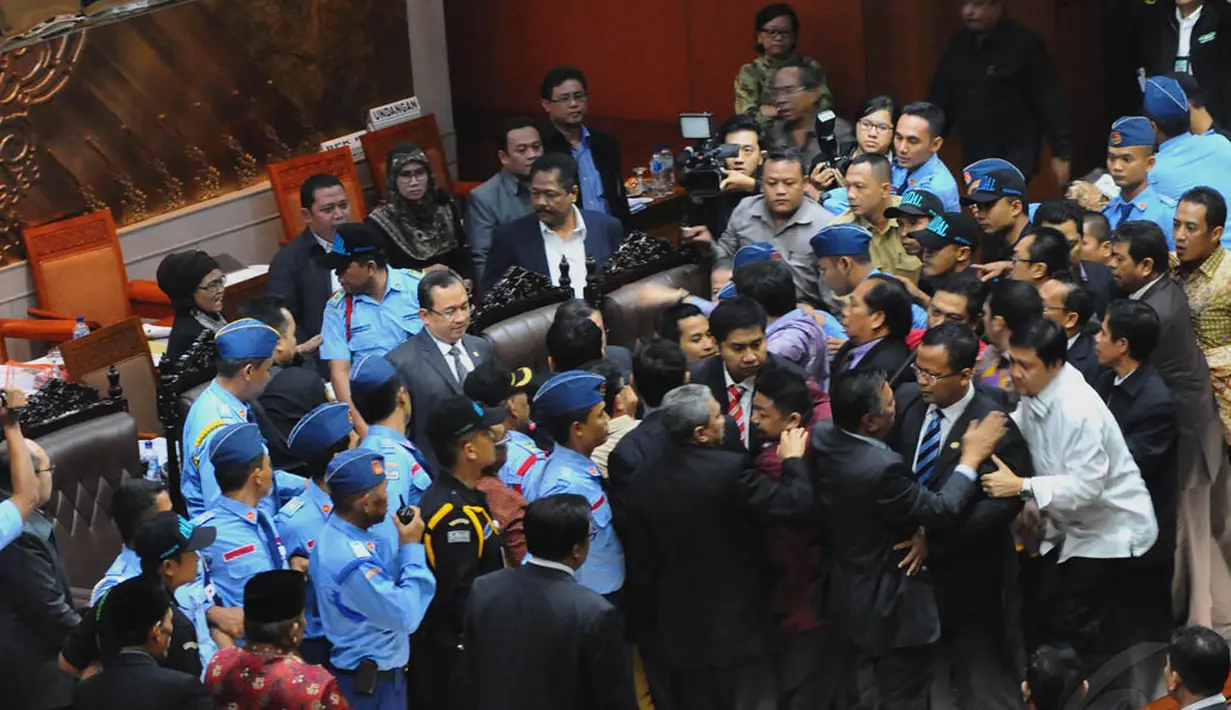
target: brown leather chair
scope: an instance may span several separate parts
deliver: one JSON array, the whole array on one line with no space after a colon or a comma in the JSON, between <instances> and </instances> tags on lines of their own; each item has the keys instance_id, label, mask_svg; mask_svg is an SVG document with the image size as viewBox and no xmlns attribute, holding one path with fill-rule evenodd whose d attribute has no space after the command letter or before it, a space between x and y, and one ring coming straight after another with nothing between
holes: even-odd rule
<instances>
[{"instance_id":1,"label":"brown leather chair","mask_svg":"<svg viewBox=\"0 0 1231 710\"><path fill-rule=\"evenodd\" d=\"M710 271L699 264L685 264L639 280L621 287L605 295L601 305L609 343L621 345L635 350L638 342L654 337L657 320L662 307L639 309L636 304L636 296L639 289L646 284L654 284L675 288L682 288L696 294L709 294Z\"/></svg>"},{"instance_id":2,"label":"brown leather chair","mask_svg":"<svg viewBox=\"0 0 1231 710\"><path fill-rule=\"evenodd\" d=\"M537 372L547 370L546 336L560 303L551 303L499 322L481 331L481 335L492 343L496 356L502 363L511 368L526 366Z\"/></svg>"}]
</instances>

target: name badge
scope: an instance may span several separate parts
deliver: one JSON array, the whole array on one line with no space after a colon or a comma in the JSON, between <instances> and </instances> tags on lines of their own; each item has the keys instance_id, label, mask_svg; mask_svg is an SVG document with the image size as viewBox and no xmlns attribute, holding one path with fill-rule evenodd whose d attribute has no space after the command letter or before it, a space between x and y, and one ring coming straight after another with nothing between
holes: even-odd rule
<instances>
[{"instance_id":1,"label":"name badge","mask_svg":"<svg viewBox=\"0 0 1231 710\"><path fill-rule=\"evenodd\" d=\"M1202 35L1198 39L1198 44L1205 44L1215 39L1218 31L1213 31Z\"/></svg>"}]
</instances>

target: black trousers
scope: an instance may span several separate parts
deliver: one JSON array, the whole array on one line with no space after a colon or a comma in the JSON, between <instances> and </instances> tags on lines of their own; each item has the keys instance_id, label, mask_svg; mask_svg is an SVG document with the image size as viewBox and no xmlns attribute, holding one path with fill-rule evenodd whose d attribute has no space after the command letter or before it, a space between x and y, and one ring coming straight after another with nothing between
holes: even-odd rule
<instances>
[{"instance_id":1,"label":"black trousers","mask_svg":"<svg viewBox=\"0 0 1231 710\"><path fill-rule=\"evenodd\" d=\"M412 638L412 649L408 675L409 707L416 710L436 709L443 710L465 707L464 689L460 680L460 674L463 652L455 646L446 646L429 642L417 635Z\"/></svg>"},{"instance_id":2,"label":"black trousers","mask_svg":"<svg viewBox=\"0 0 1231 710\"><path fill-rule=\"evenodd\" d=\"M879 703L878 710L928 710L930 706L930 693L934 670L935 645L927 645L918 647L887 649L867 653L870 662L871 678Z\"/></svg>"},{"instance_id":3,"label":"black trousers","mask_svg":"<svg viewBox=\"0 0 1231 710\"><path fill-rule=\"evenodd\" d=\"M320 637L316 638L304 638L301 642L298 650L301 658L309 664L318 665L324 665L328 663L330 657L331 645L325 637Z\"/></svg>"},{"instance_id":4,"label":"black trousers","mask_svg":"<svg viewBox=\"0 0 1231 710\"><path fill-rule=\"evenodd\" d=\"M677 668L671 669L670 680L676 710L777 710L776 678L769 657L745 659L734 666L681 669Z\"/></svg>"},{"instance_id":5,"label":"black trousers","mask_svg":"<svg viewBox=\"0 0 1231 710\"><path fill-rule=\"evenodd\" d=\"M1065 643L1073 647L1093 668L1105 659L1126 647L1128 640L1113 622L1124 606L1125 590L1134 583L1132 572L1134 560L1128 558L1102 559L1073 557L1058 564L1058 551L1054 550L1045 556L1031 559L1023 567L1023 583L1026 587L1023 614L1028 653L1044 643Z\"/></svg>"}]
</instances>

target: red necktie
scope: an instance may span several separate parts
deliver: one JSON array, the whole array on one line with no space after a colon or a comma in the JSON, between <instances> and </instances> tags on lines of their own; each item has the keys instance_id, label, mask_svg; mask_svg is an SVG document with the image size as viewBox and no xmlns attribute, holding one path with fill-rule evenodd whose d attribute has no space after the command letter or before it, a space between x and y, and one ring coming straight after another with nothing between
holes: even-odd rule
<instances>
[{"instance_id":1,"label":"red necktie","mask_svg":"<svg viewBox=\"0 0 1231 710\"><path fill-rule=\"evenodd\" d=\"M728 389L729 399L728 413L737 423L742 441L745 433L745 427L744 414L741 403L742 393L742 386L738 384L731 384Z\"/></svg>"}]
</instances>

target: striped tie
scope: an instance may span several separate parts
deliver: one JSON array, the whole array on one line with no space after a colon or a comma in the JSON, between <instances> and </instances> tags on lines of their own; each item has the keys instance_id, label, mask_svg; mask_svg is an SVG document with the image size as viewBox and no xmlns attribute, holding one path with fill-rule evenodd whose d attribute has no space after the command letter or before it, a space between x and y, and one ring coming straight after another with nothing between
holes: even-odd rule
<instances>
[{"instance_id":1,"label":"striped tie","mask_svg":"<svg viewBox=\"0 0 1231 710\"><path fill-rule=\"evenodd\" d=\"M737 423L742 441L745 436L746 427L741 402L743 387L739 384L733 384L728 387L729 400L728 413Z\"/></svg>"},{"instance_id":2,"label":"striped tie","mask_svg":"<svg viewBox=\"0 0 1231 710\"><path fill-rule=\"evenodd\" d=\"M930 419L922 441L916 461L915 470L919 484L925 484L934 472L934 467L941 445L941 432L940 425L944 414L937 408Z\"/></svg>"}]
</instances>

